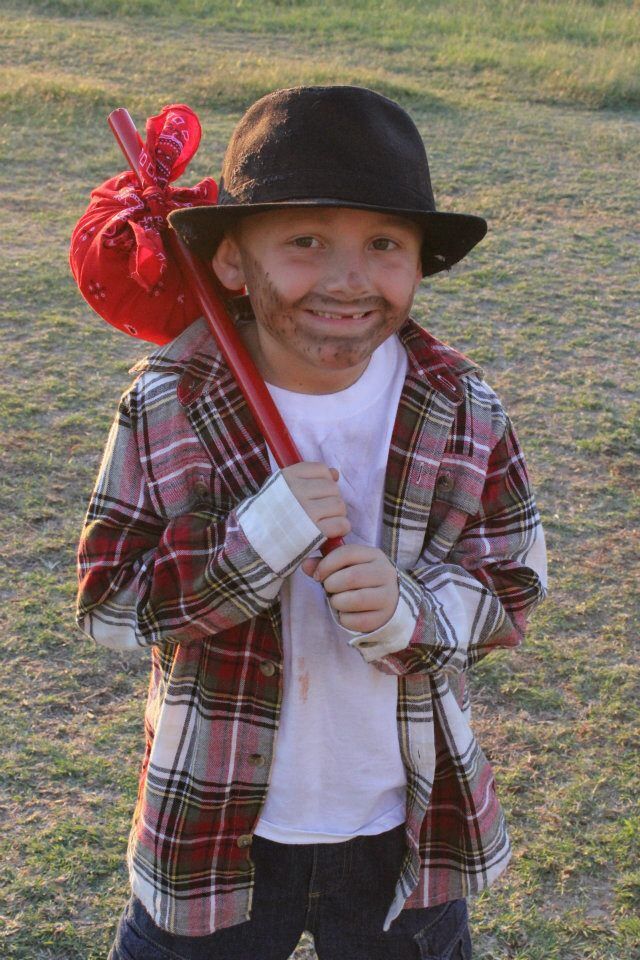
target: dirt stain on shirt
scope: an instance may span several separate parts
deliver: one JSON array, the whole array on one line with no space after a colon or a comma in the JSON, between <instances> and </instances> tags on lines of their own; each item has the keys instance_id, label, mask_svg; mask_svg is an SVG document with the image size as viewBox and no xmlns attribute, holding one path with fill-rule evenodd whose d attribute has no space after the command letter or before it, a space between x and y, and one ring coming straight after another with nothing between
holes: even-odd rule
<instances>
[{"instance_id":1,"label":"dirt stain on shirt","mask_svg":"<svg viewBox=\"0 0 640 960\"><path fill-rule=\"evenodd\" d=\"M297 678L299 687L299 697L302 703L306 703L308 697L310 681L310 677L309 673L305 668L305 657L297 657L298 667L298 674Z\"/></svg>"}]
</instances>

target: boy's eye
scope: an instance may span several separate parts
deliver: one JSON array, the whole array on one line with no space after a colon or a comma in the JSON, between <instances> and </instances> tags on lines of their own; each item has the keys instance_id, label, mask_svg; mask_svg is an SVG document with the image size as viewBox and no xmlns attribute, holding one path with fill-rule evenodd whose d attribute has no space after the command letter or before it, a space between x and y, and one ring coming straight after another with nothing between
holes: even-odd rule
<instances>
[{"instance_id":1,"label":"boy's eye","mask_svg":"<svg viewBox=\"0 0 640 960\"><path fill-rule=\"evenodd\" d=\"M294 246L305 248L310 248L318 242L315 237L309 236L303 236L301 237L294 238L292 242Z\"/></svg>"},{"instance_id":2,"label":"boy's eye","mask_svg":"<svg viewBox=\"0 0 640 960\"><path fill-rule=\"evenodd\" d=\"M385 251L393 249L398 245L394 240L384 237L380 237L372 241L372 245L376 250Z\"/></svg>"}]
</instances>

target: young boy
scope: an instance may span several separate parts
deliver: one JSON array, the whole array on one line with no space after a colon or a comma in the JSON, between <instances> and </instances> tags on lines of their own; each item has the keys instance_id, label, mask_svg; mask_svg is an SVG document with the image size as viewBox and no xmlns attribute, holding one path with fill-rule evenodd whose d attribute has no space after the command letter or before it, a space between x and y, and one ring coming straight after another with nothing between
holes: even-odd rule
<instances>
[{"instance_id":1,"label":"young boy","mask_svg":"<svg viewBox=\"0 0 640 960\"><path fill-rule=\"evenodd\" d=\"M313 933L320 960L396 960L471 957L466 897L488 886L505 868L511 853L490 767L471 730L465 671L493 648L519 645L528 614L545 593L545 544L524 464L509 418L474 364L421 329L408 315L421 278L450 267L482 239L487 225L478 217L435 212L425 149L413 122L397 104L369 90L339 86L279 90L255 103L239 122L226 153L218 206L176 211L171 223L211 264L227 289L248 288L248 296L230 302L243 337L301 453L303 462L279 471L205 324L200 320L140 365L138 378L124 396L110 436L81 541L78 622L95 640L121 650L151 646L152 672L145 720L147 743L128 851L132 895L118 928L110 960L170 957L186 960L286 960L305 928ZM318 545L335 536L345 543L320 560Z\"/></svg>"}]
</instances>

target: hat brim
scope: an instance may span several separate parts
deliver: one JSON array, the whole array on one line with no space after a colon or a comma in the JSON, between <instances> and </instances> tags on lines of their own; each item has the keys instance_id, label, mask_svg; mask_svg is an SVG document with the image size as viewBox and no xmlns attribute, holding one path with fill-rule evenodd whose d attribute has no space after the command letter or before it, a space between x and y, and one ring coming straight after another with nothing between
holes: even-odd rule
<instances>
[{"instance_id":1,"label":"hat brim","mask_svg":"<svg viewBox=\"0 0 640 960\"><path fill-rule=\"evenodd\" d=\"M183 208L171 212L167 220L188 246L205 261L210 261L225 232L245 216L275 210L294 207L305 208L334 206L388 213L406 217L419 224L424 230L422 253L423 276L430 276L448 269L465 257L474 246L482 240L487 231L487 222L482 218L474 215L381 207L335 199L323 199L312 200L292 200L274 203L213 205Z\"/></svg>"}]
</instances>

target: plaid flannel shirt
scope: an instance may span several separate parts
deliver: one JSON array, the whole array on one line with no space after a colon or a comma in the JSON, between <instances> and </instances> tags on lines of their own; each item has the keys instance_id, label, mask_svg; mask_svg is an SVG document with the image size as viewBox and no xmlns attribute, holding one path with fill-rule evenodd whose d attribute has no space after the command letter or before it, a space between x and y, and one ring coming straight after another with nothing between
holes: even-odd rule
<instances>
[{"instance_id":1,"label":"plaid flannel shirt","mask_svg":"<svg viewBox=\"0 0 640 960\"><path fill-rule=\"evenodd\" d=\"M96 641L121 650L151 647L151 673L145 717L146 746L127 854L132 889L159 926L178 935L200 936L250 918L254 872L250 854L251 834L265 800L281 704L283 661L278 593L283 580L324 539L290 493L281 473L271 474L265 443L203 320L134 368L140 374L121 399L90 504L79 548L78 624ZM402 643L392 628L354 636L353 643L374 667L398 676L397 734L406 771L406 856L384 927L404 908L431 906L487 887L505 868L512 854L492 770L472 731L465 671L494 648L520 645L529 613L547 590L544 539L521 452L508 416L475 365L409 320L398 332L409 361L390 446L383 503L383 550L397 567L401 595L394 623L404 623Z\"/></svg>"}]
</instances>

